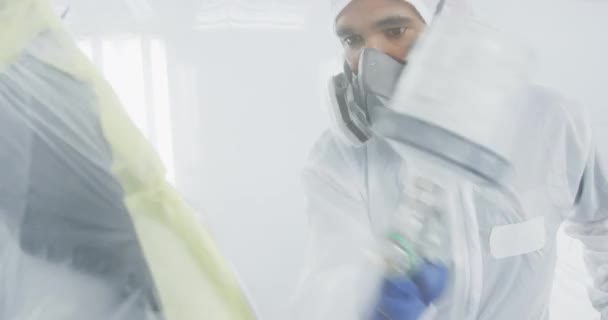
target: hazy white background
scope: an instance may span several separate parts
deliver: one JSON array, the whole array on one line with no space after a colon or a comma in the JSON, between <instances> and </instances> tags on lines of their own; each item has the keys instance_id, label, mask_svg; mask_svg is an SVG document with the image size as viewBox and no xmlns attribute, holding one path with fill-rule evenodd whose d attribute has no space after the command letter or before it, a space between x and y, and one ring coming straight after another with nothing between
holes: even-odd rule
<instances>
[{"instance_id":1,"label":"hazy white background","mask_svg":"<svg viewBox=\"0 0 608 320\"><path fill-rule=\"evenodd\" d=\"M133 119L158 149L169 170L169 177L198 211L214 233L224 253L233 264L260 313L261 319L285 319L286 307L304 261L307 233L303 194L299 184L299 172L313 143L328 124L321 104L324 85L328 76L338 65L337 41L331 37L330 21L325 11L330 0L72 0L68 22L84 50L102 69L121 97ZM608 37L608 2L596 0L474 0L477 15L524 39L535 49L539 59L538 80L574 98L591 109L600 137L608 137L608 131L603 131L608 123ZM584 285L586 278L577 244L562 237L562 258L558 272L553 319L597 319L587 300Z\"/></svg>"}]
</instances>

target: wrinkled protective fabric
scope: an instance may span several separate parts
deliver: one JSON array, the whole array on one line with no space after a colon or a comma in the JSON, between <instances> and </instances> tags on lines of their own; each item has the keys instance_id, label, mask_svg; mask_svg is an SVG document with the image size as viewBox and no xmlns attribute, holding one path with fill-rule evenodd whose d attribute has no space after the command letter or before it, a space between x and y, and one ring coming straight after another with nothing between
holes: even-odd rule
<instances>
[{"instance_id":1,"label":"wrinkled protective fabric","mask_svg":"<svg viewBox=\"0 0 608 320\"><path fill-rule=\"evenodd\" d=\"M530 113L519 129L518 151L514 159L515 174L513 185L515 195L524 210L515 211L500 203L505 200L496 197L479 186L475 200L477 211L476 239L480 246L468 248L481 254L482 271L481 278L481 286L471 293L480 296L479 307L470 319L487 320L528 319L548 319L548 308L556 260L556 234L561 224L566 223L570 234L583 242L586 247L587 268L595 280L590 295L594 307L602 313L604 319L608 319L608 193L605 166L601 162L588 121L579 107L545 89L535 87L530 89L528 103ZM385 141L375 138L361 148L348 147L328 131L315 146L303 175L308 198L308 209L314 239L308 267L294 301L297 319L366 319L366 307L374 304L374 278L382 274L375 257L383 231L399 203L399 170L407 166L407 159L401 159ZM497 229L519 245L516 249L498 248ZM544 231L545 238L540 249L535 244L526 249L527 235L533 238ZM524 225L541 225L540 229L533 229L534 235L528 234ZM513 253L505 257L491 254L502 250ZM446 319L439 309L436 319ZM446 303L460 303L457 296ZM454 274L450 277L467 276Z\"/></svg>"},{"instance_id":2,"label":"wrinkled protective fabric","mask_svg":"<svg viewBox=\"0 0 608 320\"><path fill-rule=\"evenodd\" d=\"M253 313L234 276L194 214L166 181L164 169L152 148L129 120L111 89L77 47L46 0L0 0L0 42L3 48L0 52L0 193L0 319L37 320L107 319L118 320L161 319L173 320L192 319L237 320L254 318Z\"/></svg>"}]
</instances>

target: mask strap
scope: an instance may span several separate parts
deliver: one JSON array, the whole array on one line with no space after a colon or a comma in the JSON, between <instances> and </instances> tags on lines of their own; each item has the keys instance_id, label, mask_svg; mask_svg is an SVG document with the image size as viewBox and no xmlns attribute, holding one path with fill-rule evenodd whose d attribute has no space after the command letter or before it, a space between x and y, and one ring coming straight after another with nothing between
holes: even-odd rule
<instances>
[{"instance_id":1,"label":"mask strap","mask_svg":"<svg viewBox=\"0 0 608 320\"><path fill-rule=\"evenodd\" d=\"M353 78L353 74L352 70L346 61L345 61L343 65L343 72L345 76L348 83L352 83Z\"/></svg>"}]
</instances>

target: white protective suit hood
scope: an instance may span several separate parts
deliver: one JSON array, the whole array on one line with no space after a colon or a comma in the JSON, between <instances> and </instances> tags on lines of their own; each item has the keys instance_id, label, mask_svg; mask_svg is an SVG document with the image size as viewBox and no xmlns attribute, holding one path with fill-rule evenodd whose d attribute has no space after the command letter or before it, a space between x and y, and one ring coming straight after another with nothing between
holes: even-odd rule
<instances>
[{"instance_id":1,"label":"white protective suit hood","mask_svg":"<svg viewBox=\"0 0 608 320\"><path fill-rule=\"evenodd\" d=\"M462 13L471 13L471 8L467 0L405 0L415 8L427 24L430 24L438 10L445 10L456 11ZM353 0L331 0L331 15L335 20L339 15Z\"/></svg>"},{"instance_id":2,"label":"white protective suit hood","mask_svg":"<svg viewBox=\"0 0 608 320\"><path fill-rule=\"evenodd\" d=\"M408 0L406 1L415 7L418 12L427 24L431 22L439 5L443 1L439 0ZM340 13L350 4L352 0L332 0L331 3L332 17L337 18Z\"/></svg>"}]
</instances>

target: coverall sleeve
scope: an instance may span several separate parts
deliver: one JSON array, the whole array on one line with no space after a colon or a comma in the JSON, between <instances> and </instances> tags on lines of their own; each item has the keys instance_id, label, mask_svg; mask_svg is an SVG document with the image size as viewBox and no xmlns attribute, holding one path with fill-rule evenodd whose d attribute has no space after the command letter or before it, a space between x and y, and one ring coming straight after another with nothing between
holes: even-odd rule
<instances>
[{"instance_id":1,"label":"coverall sleeve","mask_svg":"<svg viewBox=\"0 0 608 320\"><path fill-rule=\"evenodd\" d=\"M600 151L595 144L590 124L585 117L581 119L574 119L570 145L579 150L569 150L570 174L576 171L576 162L584 164L584 169L577 182L575 210L566 225L566 232L573 237L580 240L584 245L584 258L586 266L593 279L593 285L590 289L590 298L593 305L602 315L602 320L608 319L608 190L607 169L603 161Z\"/></svg>"},{"instance_id":2,"label":"coverall sleeve","mask_svg":"<svg viewBox=\"0 0 608 320\"><path fill-rule=\"evenodd\" d=\"M317 320L322 319L333 320L338 319L353 320L366 318L370 304L375 295L375 277L378 264L373 257L375 243L368 216L365 179L365 149L345 147L328 132L322 137L313 150L302 176L307 198L307 212L311 229L311 242L305 271L292 304L295 319Z\"/></svg>"}]
</instances>

